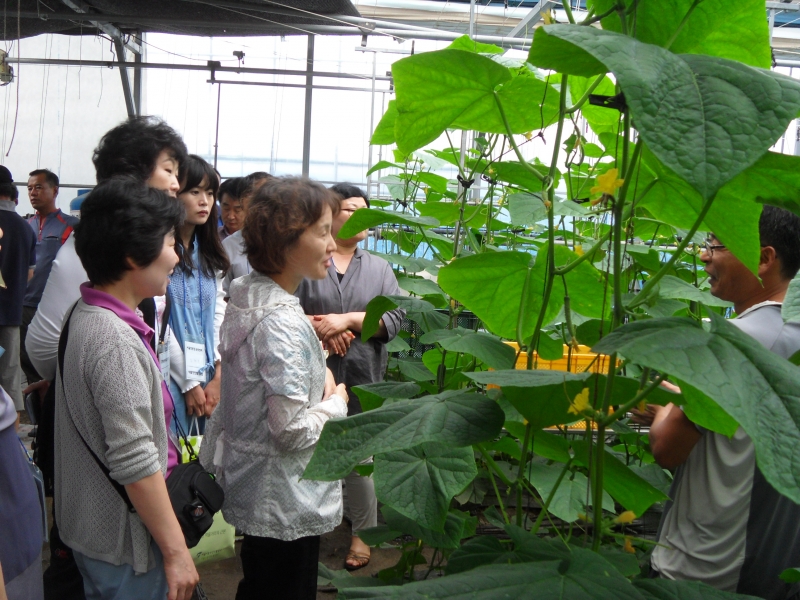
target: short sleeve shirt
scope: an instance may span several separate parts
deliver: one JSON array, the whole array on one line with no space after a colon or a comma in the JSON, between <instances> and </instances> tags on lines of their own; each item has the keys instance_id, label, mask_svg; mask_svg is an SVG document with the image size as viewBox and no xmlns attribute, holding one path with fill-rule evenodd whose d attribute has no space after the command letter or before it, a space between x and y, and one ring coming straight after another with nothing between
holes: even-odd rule
<instances>
[{"instance_id":1,"label":"short sleeve shirt","mask_svg":"<svg viewBox=\"0 0 800 600\"><path fill-rule=\"evenodd\" d=\"M55 257L61 247L67 239L75 226L79 222L77 218L65 214L59 209L43 218L38 213L28 221L36 240L36 265L33 277L28 284L23 304L24 306L37 307L42 296Z\"/></svg>"}]
</instances>

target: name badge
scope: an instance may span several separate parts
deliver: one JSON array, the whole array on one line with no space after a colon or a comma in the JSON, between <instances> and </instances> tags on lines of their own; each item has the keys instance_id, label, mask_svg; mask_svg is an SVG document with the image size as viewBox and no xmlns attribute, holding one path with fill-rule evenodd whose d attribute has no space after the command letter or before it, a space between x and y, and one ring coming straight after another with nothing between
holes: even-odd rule
<instances>
[{"instance_id":1,"label":"name badge","mask_svg":"<svg viewBox=\"0 0 800 600\"><path fill-rule=\"evenodd\" d=\"M158 351L157 355L163 380L168 383L170 378L170 358L168 346L166 343L158 343Z\"/></svg>"},{"instance_id":2,"label":"name badge","mask_svg":"<svg viewBox=\"0 0 800 600\"><path fill-rule=\"evenodd\" d=\"M206 364L205 344L200 343L185 341L184 346L185 368L185 379L193 381L205 382L206 376L204 368Z\"/></svg>"}]
</instances>

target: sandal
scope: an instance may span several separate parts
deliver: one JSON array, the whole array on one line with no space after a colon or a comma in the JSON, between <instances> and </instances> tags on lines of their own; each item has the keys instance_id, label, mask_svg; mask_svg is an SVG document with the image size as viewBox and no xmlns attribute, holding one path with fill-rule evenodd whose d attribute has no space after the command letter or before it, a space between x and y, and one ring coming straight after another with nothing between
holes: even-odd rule
<instances>
[{"instance_id":1,"label":"sandal","mask_svg":"<svg viewBox=\"0 0 800 600\"><path fill-rule=\"evenodd\" d=\"M357 552L350 551L347 555L344 562L344 568L348 571L353 571L358 570L365 567L369 564L370 560L370 556L356 553ZM355 561L359 564L355 565L349 564L348 561Z\"/></svg>"}]
</instances>

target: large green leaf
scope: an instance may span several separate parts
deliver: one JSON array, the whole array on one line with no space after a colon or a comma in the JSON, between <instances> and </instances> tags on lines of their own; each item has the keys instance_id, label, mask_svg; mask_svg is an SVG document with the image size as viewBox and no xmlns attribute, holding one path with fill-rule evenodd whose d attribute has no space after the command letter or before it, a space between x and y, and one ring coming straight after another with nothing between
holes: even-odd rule
<instances>
[{"instance_id":1,"label":"large green leaf","mask_svg":"<svg viewBox=\"0 0 800 600\"><path fill-rule=\"evenodd\" d=\"M419 313L426 313L435 311L435 307L431 303L421 299L405 296L376 296L366 305L366 313L362 325L361 338L366 341L378 332L380 320L386 312L399 308L408 312Z\"/></svg>"},{"instance_id":2,"label":"large green leaf","mask_svg":"<svg viewBox=\"0 0 800 600\"><path fill-rule=\"evenodd\" d=\"M606 336L593 350L601 352L617 351L632 361L675 376L696 388L716 402L743 427L754 442L758 464L768 481L780 492L796 502L800 502L800 472L795 467L800 458L800 370L786 360L767 350L758 342L714 313L709 312L711 322L709 332L692 320L680 318L655 319L628 324Z\"/></svg>"},{"instance_id":3,"label":"large green leaf","mask_svg":"<svg viewBox=\"0 0 800 600\"><path fill-rule=\"evenodd\" d=\"M570 548L565 546L559 541L557 545L541 538L536 537L523 530L524 536L518 536L512 549L510 545L501 543L497 538L488 535L478 536L466 542L450 555L446 568L448 575L468 571L477 567L489 564L514 564L519 563L569 559L571 555Z\"/></svg>"},{"instance_id":4,"label":"large green leaf","mask_svg":"<svg viewBox=\"0 0 800 600\"><path fill-rule=\"evenodd\" d=\"M698 3L693 0L642 0L637 3L635 14L632 35L640 41L665 47L671 42L670 50L677 54L705 54L739 61L755 67L767 68L771 67L771 57L768 25L764 15L764 2L760 0L742 0L732 3L728 0L704 0ZM602 20L603 29L621 32L621 25L618 13L614 12ZM616 4L618 0L592 0L598 13L604 13ZM688 18L684 21L692 5L696 5ZM624 0L624 4L629 6L633 0ZM680 33L671 41L680 26Z\"/></svg>"},{"instance_id":5,"label":"large green leaf","mask_svg":"<svg viewBox=\"0 0 800 600\"><path fill-rule=\"evenodd\" d=\"M507 199L510 219L511 224L517 226L531 226L539 222L547 219L547 210L541 198L533 194L524 192L509 195Z\"/></svg>"},{"instance_id":6,"label":"large green leaf","mask_svg":"<svg viewBox=\"0 0 800 600\"><path fill-rule=\"evenodd\" d=\"M788 173L782 169L765 169L766 163L772 163L772 153L768 153L755 164L720 189L700 229L714 232L718 239L723 240L730 251L755 273L759 265L760 247L758 223L762 208L754 201L762 191L770 192L770 197L785 198L789 190L786 185L779 192L771 179L778 173ZM639 206L644 208L657 219L675 227L688 229L692 227L700 214L704 200L691 186L659 162L646 148L643 154L643 167L639 172L638 189L644 189L652 183L648 193L639 201ZM798 188L794 187L794 195Z\"/></svg>"},{"instance_id":7,"label":"large green leaf","mask_svg":"<svg viewBox=\"0 0 800 600\"><path fill-rule=\"evenodd\" d=\"M374 145L390 145L395 143L395 123L398 115L395 100L390 100L385 113L379 122L372 136L370 143Z\"/></svg>"},{"instance_id":8,"label":"large green leaf","mask_svg":"<svg viewBox=\"0 0 800 600\"><path fill-rule=\"evenodd\" d=\"M533 164L529 163L528 166L516 161L504 161L493 163L486 174L495 180L512 184L526 190L534 192L539 192L542 190L543 178L549 174L549 168L541 164ZM530 172L531 167L539 174L539 177ZM558 185L559 176L557 176L554 185Z\"/></svg>"},{"instance_id":9,"label":"large green leaf","mask_svg":"<svg viewBox=\"0 0 800 600\"><path fill-rule=\"evenodd\" d=\"M495 99L495 92L502 103L512 132L523 133L551 123L557 115L558 92L526 70L515 73L491 59L476 53L455 49L448 49L411 56L394 63L392 69L397 95L396 104L398 115L395 126L395 134L398 148L405 152L413 151L435 140L446 128L477 129L484 132L505 133L506 129ZM531 102L544 105L542 110L531 110Z\"/></svg>"},{"instance_id":10,"label":"large green leaf","mask_svg":"<svg viewBox=\"0 0 800 600\"><path fill-rule=\"evenodd\" d=\"M444 293L435 282L429 279L421 277L411 277L403 275L398 275L397 279L399 287L404 290L415 294L419 296L434 295L440 295L444 296Z\"/></svg>"},{"instance_id":11,"label":"large green leaf","mask_svg":"<svg viewBox=\"0 0 800 600\"><path fill-rule=\"evenodd\" d=\"M468 35L463 35L454 40L446 49L455 49L486 54L503 54L505 50L495 45L473 41Z\"/></svg>"},{"instance_id":12,"label":"large green leaf","mask_svg":"<svg viewBox=\"0 0 800 600\"><path fill-rule=\"evenodd\" d=\"M326 422L314 453L304 473L305 478L331 481L343 478L361 461L376 454L412 448L425 442L438 442L458 447L468 446L495 437L501 430L504 420L504 413L497 403L481 395L460 390L394 402L364 413L341 419L333 419Z\"/></svg>"},{"instance_id":13,"label":"large green leaf","mask_svg":"<svg viewBox=\"0 0 800 600\"><path fill-rule=\"evenodd\" d=\"M415 383L411 382L384 381L368 384L353 386L352 389L358 397L364 411L380 407L386 399L407 399L419 394L421 387Z\"/></svg>"},{"instance_id":14,"label":"large green leaf","mask_svg":"<svg viewBox=\"0 0 800 600\"><path fill-rule=\"evenodd\" d=\"M609 452L605 452L603 486L610 495L626 509L631 511L640 516L654 503L664 501L668 496L641 477ZM589 446L584 440L574 440L571 445L575 453L575 460L584 467L590 468L590 451Z\"/></svg>"},{"instance_id":15,"label":"large green leaf","mask_svg":"<svg viewBox=\"0 0 800 600\"><path fill-rule=\"evenodd\" d=\"M516 353L512 347L504 343L497 337L487 333L474 331L458 327L454 329L437 330L421 335L420 342L424 344L439 343L445 350L469 354L477 358L490 367L496 369L509 369L513 367L515 361Z\"/></svg>"},{"instance_id":16,"label":"large green leaf","mask_svg":"<svg viewBox=\"0 0 800 600\"><path fill-rule=\"evenodd\" d=\"M374 474L375 490L378 500L425 527L442 533L451 499L465 488L477 476L477 468L472 447L452 448L439 444L423 444L414 448L376 455Z\"/></svg>"},{"instance_id":17,"label":"large green leaf","mask_svg":"<svg viewBox=\"0 0 800 600\"><path fill-rule=\"evenodd\" d=\"M452 225L460 218L460 204L453 202L443 202L416 203L416 210L425 217L435 218L442 226Z\"/></svg>"},{"instance_id":18,"label":"large green leaf","mask_svg":"<svg viewBox=\"0 0 800 600\"><path fill-rule=\"evenodd\" d=\"M796 276L790 283L781 308L782 315L784 322L800 322L800 277Z\"/></svg>"},{"instance_id":19,"label":"large green leaf","mask_svg":"<svg viewBox=\"0 0 800 600\"><path fill-rule=\"evenodd\" d=\"M731 307L733 303L713 297L710 292L701 290L693 285L674 276L666 275L659 281L659 293L660 297L670 299L682 299L696 302L700 302L707 306L726 307Z\"/></svg>"},{"instance_id":20,"label":"large green leaf","mask_svg":"<svg viewBox=\"0 0 800 600\"><path fill-rule=\"evenodd\" d=\"M339 239L346 239L355 235L364 230L386 223L408 225L414 227L418 226L429 227L438 226L439 222L435 219L430 217L420 217L392 211L368 208L361 208L354 212L352 216L347 220L338 233Z\"/></svg>"},{"instance_id":21,"label":"large green leaf","mask_svg":"<svg viewBox=\"0 0 800 600\"><path fill-rule=\"evenodd\" d=\"M549 505L548 512L552 515L566 522L570 523L578 520L580 513L587 514L587 497L591 506L591 496L588 479L582 472L568 472L562 479ZM564 466L560 465L547 465L535 463L526 468L526 475L544 500L549 497ZM614 501L604 490L603 499L603 509L610 512L614 512Z\"/></svg>"},{"instance_id":22,"label":"large green leaf","mask_svg":"<svg viewBox=\"0 0 800 600\"><path fill-rule=\"evenodd\" d=\"M390 586L378 588L356 588L341 590L340 595L347 600L369 598L418 600L427 599L448 599L495 600L499 598L550 600L641 600L645 597L606 560L598 554L581 548L572 548L572 557L568 559L516 564L490 564L461 573L400 586Z\"/></svg>"},{"instance_id":23,"label":"large green leaf","mask_svg":"<svg viewBox=\"0 0 800 600\"><path fill-rule=\"evenodd\" d=\"M697 581L682 580L678 581L663 578L655 579L639 579L634 581L633 585L649 600L757 600L752 596L722 591Z\"/></svg>"},{"instance_id":24,"label":"large green leaf","mask_svg":"<svg viewBox=\"0 0 800 600\"><path fill-rule=\"evenodd\" d=\"M617 135L621 125L620 112L603 107L592 105L587 101L581 108L581 114L596 134L607 132ZM574 76L569 78L570 94L573 102L577 102L584 94L593 81L583 77ZM593 93L598 95L615 96L615 85L609 77L604 77L602 81L595 89Z\"/></svg>"},{"instance_id":25,"label":"large green leaf","mask_svg":"<svg viewBox=\"0 0 800 600\"><path fill-rule=\"evenodd\" d=\"M403 532L423 540L429 546L441 548L457 548L462 538L474 535L477 523L477 519L465 513L452 511L447 513L443 529L439 531L434 531L409 518L388 506L383 506L381 511L387 524L391 529Z\"/></svg>"},{"instance_id":26,"label":"large green leaf","mask_svg":"<svg viewBox=\"0 0 800 600\"><path fill-rule=\"evenodd\" d=\"M622 34L588 27L556 25L537 29L534 45L541 45L537 53L531 52L531 61L538 66L556 69L564 73L586 74L583 68L573 68L576 52L556 55L548 52L548 44L554 38L572 45L598 60L609 70L613 72L623 92L641 138L661 162L690 184L706 199L713 197L717 190L757 160L783 133L800 108L800 83L787 77L722 58L690 54L677 55L661 47L643 43Z\"/></svg>"},{"instance_id":27,"label":"large green leaf","mask_svg":"<svg viewBox=\"0 0 800 600\"><path fill-rule=\"evenodd\" d=\"M438 282L441 288L476 314L492 332L506 338L517 339L517 324L526 277L530 268L530 286L526 304L522 310L522 334L525 341L532 336L537 316L542 308L541 299L545 284L547 245L543 245L534 260L527 253L515 252L488 252L460 258L440 270ZM607 293L602 274L588 262L584 262L566 275L572 310L587 317L601 317L604 305L608 311ZM555 317L563 304L563 296L555 291L551 296L546 310L544 322L548 322ZM555 245L555 266L561 266L577 259L578 255L562 245Z\"/></svg>"}]
</instances>

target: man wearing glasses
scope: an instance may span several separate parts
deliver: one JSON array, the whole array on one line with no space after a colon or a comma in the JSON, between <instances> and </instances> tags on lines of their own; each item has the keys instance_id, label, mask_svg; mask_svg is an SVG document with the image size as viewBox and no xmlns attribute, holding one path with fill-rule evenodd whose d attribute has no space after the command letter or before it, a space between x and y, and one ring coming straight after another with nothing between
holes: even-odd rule
<instances>
[{"instance_id":1,"label":"man wearing glasses","mask_svg":"<svg viewBox=\"0 0 800 600\"><path fill-rule=\"evenodd\" d=\"M747 594L775 600L795 597L799 590L779 580L779 575L784 569L800 565L800 507L778 493L764 478L757 466L753 442L741 428L730 438L695 425L680 408L670 404L664 407L649 406L646 413L636 411L634 420L645 422L651 420L650 445L657 462L661 467L676 470L669 496L673 502L666 506L659 529L658 544L651 557L652 576L673 579L697 580L722 590ZM781 209L765 205L759 223L761 250L758 278L724 246L724 241L711 235L701 255L712 295L733 303L737 316L732 323L770 350L786 358L800 350L800 324L782 322L781 307L789 284L800 268L800 217Z\"/></svg>"}]
</instances>

